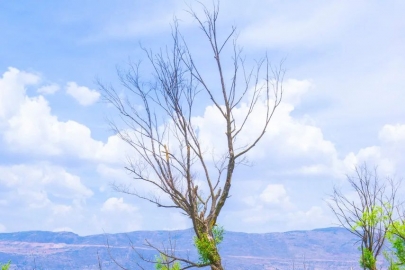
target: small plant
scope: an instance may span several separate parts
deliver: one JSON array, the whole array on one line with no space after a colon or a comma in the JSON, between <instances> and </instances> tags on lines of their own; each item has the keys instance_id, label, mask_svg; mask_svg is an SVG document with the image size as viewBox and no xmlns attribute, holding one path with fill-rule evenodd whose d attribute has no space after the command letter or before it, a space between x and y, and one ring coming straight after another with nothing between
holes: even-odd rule
<instances>
[{"instance_id":1,"label":"small plant","mask_svg":"<svg viewBox=\"0 0 405 270\"><path fill-rule=\"evenodd\" d=\"M372 251L371 251L367 248L363 248L362 253L362 255L360 259L360 265L365 269L372 269L370 270L377 269L376 264L377 260Z\"/></svg>"},{"instance_id":2,"label":"small plant","mask_svg":"<svg viewBox=\"0 0 405 270\"><path fill-rule=\"evenodd\" d=\"M197 248L199 255L199 263L202 264L208 264L218 259L218 258L215 257L218 256L216 250L217 252L217 247L223 240L223 238L224 230L222 226L214 225L213 230L212 228L213 235L213 239L214 241L211 240L207 234L202 234L201 238L195 237L194 240L195 245Z\"/></svg>"},{"instance_id":3,"label":"small plant","mask_svg":"<svg viewBox=\"0 0 405 270\"><path fill-rule=\"evenodd\" d=\"M178 262L169 262L167 257L165 255L161 254L159 255L161 256L156 256L156 264L155 266L156 270L180 270L180 263Z\"/></svg>"},{"instance_id":4,"label":"small plant","mask_svg":"<svg viewBox=\"0 0 405 270\"><path fill-rule=\"evenodd\" d=\"M1 265L0 264L1 270L9 270L10 264L11 263L10 260L7 264Z\"/></svg>"},{"instance_id":5,"label":"small plant","mask_svg":"<svg viewBox=\"0 0 405 270\"><path fill-rule=\"evenodd\" d=\"M222 226L215 225L213 228L213 232L214 238L216 245L219 245L223 240L223 238L224 230Z\"/></svg>"}]
</instances>

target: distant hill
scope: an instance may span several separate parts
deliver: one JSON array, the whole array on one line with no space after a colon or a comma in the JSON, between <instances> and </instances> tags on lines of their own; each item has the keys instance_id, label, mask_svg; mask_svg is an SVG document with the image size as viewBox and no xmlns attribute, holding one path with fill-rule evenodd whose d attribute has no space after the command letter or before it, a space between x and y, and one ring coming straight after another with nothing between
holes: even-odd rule
<instances>
[{"instance_id":1,"label":"distant hill","mask_svg":"<svg viewBox=\"0 0 405 270\"><path fill-rule=\"evenodd\" d=\"M154 269L153 265L147 264L140 259L132 247L148 258L153 258L157 253L144 245L146 239L158 246L169 246L169 239L175 244L178 254L189 256L196 260L197 256L192 241L193 231L189 229L176 231L139 231L126 233L84 236L79 236L70 232L56 232L32 231L0 234L0 262L13 261L12 269L42 270L83 269L98 269L98 255L102 262L103 270L120 269L111 261L111 256L119 262L131 269L140 269L136 265L137 261L147 269ZM355 244L357 239L349 232L342 228L326 228L307 231L294 231L279 233L253 233L225 232L224 240L219 249L227 270L245 269L254 270L275 269L304 269L304 263L308 269L352 269L361 269L358 265L358 251ZM107 248L107 238L110 249Z\"/></svg>"}]
</instances>

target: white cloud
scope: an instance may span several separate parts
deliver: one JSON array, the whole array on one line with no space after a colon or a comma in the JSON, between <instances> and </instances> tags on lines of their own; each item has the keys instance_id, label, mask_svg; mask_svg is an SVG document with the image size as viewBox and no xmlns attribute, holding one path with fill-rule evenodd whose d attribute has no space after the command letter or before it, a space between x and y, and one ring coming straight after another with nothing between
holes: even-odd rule
<instances>
[{"instance_id":1,"label":"white cloud","mask_svg":"<svg viewBox=\"0 0 405 270\"><path fill-rule=\"evenodd\" d=\"M48 103L43 96L33 97L34 98L25 97L25 102L20 105L20 111L8 120L9 127L4 133L4 139L13 150L20 152L32 152L33 154L60 155L64 153L72 154L84 158L89 158L94 157L95 152L102 147L102 142L95 141L91 137L91 132L89 128L74 121L69 120L65 122L58 121L57 117L51 114L51 109Z\"/></svg>"},{"instance_id":2,"label":"white cloud","mask_svg":"<svg viewBox=\"0 0 405 270\"><path fill-rule=\"evenodd\" d=\"M104 192L112 188L106 183L113 183L119 187L122 187L123 189L127 189L131 192L150 198L155 196L160 198L159 199L162 204L171 204L170 197L160 189L148 182L138 179L133 178L134 175L123 167L128 164L121 163L123 164L99 164L97 167L97 172L104 181L105 184L100 187L101 191ZM149 179L154 179L158 181L158 177L153 177L154 173L150 172L149 175Z\"/></svg>"},{"instance_id":3,"label":"white cloud","mask_svg":"<svg viewBox=\"0 0 405 270\"><path fill-rule=\"evenodd\" d=\"M6 227L2 224L0 222L0 231L1 233L6 232Z\"/></svg>"},{"instance_id":4,"label":"white cloud","mask_svg":"<svg viewBox=\"0 0 405 270\"><path fill-rule=\"evenodd\" d=\"M258 207L242 209L238 211L231 212L227 211L224 215L225 227L229 230L259 232L265 233L271 231L285 231L301 229L310 229L335 226L333 213L332 215L326 206L312 206L306 209L297 205L287 210L278 208ZM238 224L233 224L231 220L239 220Z\"/></svg>"},{"instance_id":5,"label":"white cloud","mask_svg":"<svg viewBox=\"0 0 405 270\"><path fill-rule=\"evenodd\" d=\"M49 95L53 94L58 91L60 90L60 86L57 84L52 84L44 86L38 88L37 92L41 94Z\"/></svg>"},{"instance_id":6,"label":"white cloud","mask_svg":"<svg viewBox=\"0 0 405 270\"><path fill-rule=\"evenodd\" d=\"M283 184L270 184L266 186L266 187L263 191L259 196L259 197L264 203L275 204L288 204L289 202L289 198Z\"/></svg>"},{"instance_id":7,"label":"white cloud","mask_svg":"<svg viewBox=\"0 0 405 270\"><path fill-rule=\"evenodd\" d=\"M267 130L260 142L247 155L250 161L255 162L265 162L278 164L283 163L290 168L296 168L300 166L308 172L313 172L323 170L327 170L327 167L335 166L338 161L337 151L334 145L331 141L325 139L322 130L318 127L314 125L309 116L298 118L292 116L295 106L300 103L301 96L308 92L314 85L308 80L296 80L290 79L286 81L284 98L271 120ZM215 153L220 154L226 151L224 121L220 114L215 106L208 106L205 111L203 117L196 117L193 119L194 123L199 129L199 136L206 149L213 149ZM247 145L253 141L260 133L263 126L266 109L264 102L258 102L250 118L245 124L245 128L239 135L234 147L236 148ZM233 114L236 120L236 125L240 124L244 116L249 110L245 103L234 109Z\"/></svg>"},{"instance_id":8,"label":"white cloud","mask_svg":"<svg viewBox=\"0 0 405 270\"><path fill-rule=\"evenodd\" d=\"M397 146L405 145L404 143L405 141L405 124L403 125L398 124L394 125L388 125L388 124L383 127L379 133L379 138L383 143L390 144L397 144Z\"/></svg>"},{"instance_id":9,"label":"white cloud","mask_svg":"<svg viewBox=\"0 0 405 270\"><path fill-rule=\"evenodd\" d=\"M94 155L103 144L92 139L90 129L74 121L59 122L57 117L51 114L51 109L46 99L42 96L28 97L25 92L26 86L38 83L40 79L37 75L20 71L14 68L9 68L9 70L3 74L3 78L0 81L0 134L3 133L3 137L8 147L17 152L51 155L60 155L64 153L74 154L83 158L95 158Z\"/></svg>"},{"instance_id":10,"label":"white cloud","mask_svg":"<svg viewBox=\"0 0 405 270\"><path fill-rule=\"evenodd\" d=\"M98 174L104 177L112 180L121 179L130 180L131 178L122 168L122 166L114 167L108 166L105 164L102 163L97 166L97 170Z\"/></svg>"},{"instance_id":11,"label":"white cloud","mask_svg":"<svg viewBox=\"0 0 405 270\"><path fill-rule=\"evenodd\" d=\"M325 227L336 226L336 224L333 224L334 219L330 212L328 208L326 208L328 214L324 213L324 208L317 206L312 206L309 210L305 211L300 210L295 212L288 213L288 217L286 226L290 229L294 229L299 228L303 230L308 229L320 228Z\"/></svg>"},{"instance_id":12,"label":"white cloud","mask_svg":"<svg viewBox=\"0 0 405 270\"><path fill-rule=\"evenodd\" d=\"M92 90L88 88L83 86L79 86L74 82L68 82L66 86L66 92L82 105L87 106L91 105L96 102L99 98L100 97L100 93L95 90Z\"/></svg>"},{"instance_id":13,"label":"white cloud","mask_svg":"<svg viewBox=\"0 0 405 270\"><path fill-rule=\"evenodd\" d=\"M405 125L398 124L392 125L387 124L382 127L378 134L380 145L368 146L360 149L357 153L351 152L344 158L343 162L348 171L352 171L355 165L360 165L365 162L370 166L377 166L382 176L392 176L397 174L402 175L405 171L400 164L402 164L405 160L403 153L405 149Z\"/></svg>"},{"instance_id":14,"label":"white cloud","mask_svg":"<svg viewBox=\"0 0 405 270\"><path fill-rule=\"evenodd\" d=\"M41 208L50 205L52 202L49 195L53 198L66 199L72 200L77 199L83 200L92 196L93 192L82 183L80 177L71 174L67 172L62 168L44 163L36 165L22 165L0 166L0 184L3 188L7 188L8 192L5 198L9 204L13 202L17 204L26 205L33 208ZM58 206L53 206L55 211L59 212L63 210L60 205Z\"/></svg>"},{"instance_id":15,"label":"white cloud","mask_svg":"<svg viewBox=\"0 0 405 270\"><path fill-rule=\"evenodd\" d=\"M54 232L73 232L73 230L69 227L59 227L52 230Z\"/></svg>"},{"instance_id":16,"label":"white cloud","mask_svg":"<svg viewBox=\"0 0 405 270\"><path fill-rule=\"evenodd\" d=\"M24 93L28 83L36 83L40 78L28 73L23 76L19 70L10 70L3 75L2 82L6 90L3 94L10 95L9 91L18 90L15 106L5 109L8 118L0 119L4 141L11 150L26 154L39 154L46 158L54 155L78 157L86 161L97 162L97 172L103 179L99 186L110 199L98 197L99 203L96 210L84 209L85 202L94 192L83 184L80 174L74 175L59 167L50 165L16 165L8 167L0 167L0 183L7 194L2 200L4 205L15 205L50 215L44 219L48 229L67 227L75 229L88 217L98 233L104 230L111 232L148 228L151 223L168 222L166 228L175 229L177 225L183 228L188 222L181 219L181 226L175 223L180 220L176 214L171 212L165 217L153 218L143 207L135 206L124 201L124 197L111 197L105 185L106 180L132 180L122 167L127 154L133 155L133 151L116 135L110 136L106 143L94 140L90 129L84 125L71 120L61 121L53 114L46 98L42 96L29 97ZM286 80L284 100L277 111L263 139L249 155L249 159L258 165L262 171L255 173L261 177L259 188L249 182L253 176L245 177L241 175L239 182L246 182L242 196L236 196L232 203L244 205L238 212L224 210L226 224L232 224L228 217L242 221L237 229L244 230L249 226L254 231L282 230L324 225L328 227L330 219L324 207L309 204L301 205L293 198L294 186L279 179L268 178L270 172L279 175L289 175L291 181L304 181L305 177L329 176L321 181L328 181L348 171L353 165L365 160L372 160L389 173L394 171L403 159L401 150L404 144L404 125L387 125L382 128L379 134L381 144L360 149L357 153L351 152L341 160L333 143L325 138L323 132L309 116L295 117L293 112L300 103L303 96L314 88L314 84L309 80ZM203 116L193 118L206 148L213 148L217 154L225 150L223 123L215 107L207 106ZM243 145L259 133L264 107L264 103L258 103L258 107L237 143ZM248 107L244 104L235 109L235 116L239 122ZM136 182L135 186L142 194L153 190L144 183ZM310 197L315 191L306 191ZM211 152L207 151L207 155L211 156ZM322 220L318 224L315 219Z\"/></svg>"},{"instance_id":17,"label":"white cloud","mask_svg":"<svg viewBox=\"0 0 405 270\"><path fill-rule=\"evenodd\" d=\"M302 229L310 229L333 226L335 221L334 217L325 203L320 203L320 205L308 204L307 201L301 201L291 197L287 192L284 185L276 184L270 184L260 193L257 188L261 186L254 182L246 185L242 188L235 181L232 196L239 197L243 204L238 204L231 209L226 209L223 214L219 222L229 230L240 231L260 232L279 231L284 231ZM298 192L305 192L307 196L311 196L311 190L306 189ZM296 181L302 181L306 178L297 178ZM294 189L296 185L291 185L288 189ZM240 220L235 224L234 220ZM263 179L261 182L266 183Z\"/></svg>"},{"instance_id":18,"label":"white cloud","mask_svg":"<svg viewBox=\"0 0 405 270\"><path fill-rule=\"evenodd\" d=\"M123 212L132 212L137 210L137 208L136 207L129 204L125 203L123 198L122 197L120 198L112 197L107 200L104 203L101 209L101 211L112 212L118 211Z\"/></svg>"},{"instance_id":19,"label":"white cloud","mask_svg":"<svg viewBox=\"0 0 405 270\"><path fill-rule=\"evenodd\" d=\"M130 152L130 148L127 143L122 140L118 135L115 135L108 137L107 142L101 147L99 147L97 152L95 152L95 158L100 161L109 163L113 163L121 165L127 162L127 155L132 152ZM132 153L134 152L133 150Z\"/></svg>"},{"instance_id":20,"label":"white cloud","mask_svg":"<svg viewBox=\"0 0 405 270\"><path fill-rule=\"evenodd\" d=\"M221 2L220 21L221 29L227 30L228 23L236 22L244 50L257 59L257 47L269 48L273 57L288 55L288 75L312 80L286 80L284 100L263 139L248 156L254 166L249 170L238 169L222 217L226 219L227 214L236 218L227 219L229 226L237 225L239 230L263 231L296 228L305 223L320 220L327 211L316 202L339 175L350 173L353 165L366 161L376 163L384 172L404 174L404 125L383 125L403 121L404 60L399 56L404 46L404 37L396 33L403 33L404 23L400 1L392 5L381 4L376 1L331 1L315 0L311 6L305 1L290 3L286 1L257 1L238 1ZM124 179L130 181L131 177L121 167L128 148L117 136L111 136L106 143L93 139L97 130L91 130L78 120L69 122L69 107L52 111L46 97L28 97L25 92L40 82L38 75L9 68L0 79L0 134L5 144L0 146L1 155L5 154L6 163L12 163L16 160L33 162L33 157L60 163L67 157L69 161L63 164L65 171L77 177L84 186L87 177L101 179L92 183L96 191L103 184L102 196L87 201L88 206L70 204L70 200L80 201L79 198L62 198L60 189L69 190L62 181L58 190L51 178L45 178L38 187L26 188L20 183L22 175L16 173L8 174L8 181L1 184L0 209L3 213L9 209L15 213L21 211L23 218L11 222L2 221L8 230L25 226L53 228L67 227L92 233L100 232L101 228L118 231L127 229L126 224L131 224L132 228L147 228L164 224L156 215L156 209L137 206L139 210L132 215L99 210L111 195L105 184L107 180ZM93 32L97 35L123 39L148 34L145 46L157 46L162 36L153 35L165 27L169 31L173 12L184 8L184 1L175 0L158 7L149 6L134 15L132 11L115 5L118 16L106 20ZM223 151L224 129L214 107L207 107L198 123L206 148L213 147L217 155ZM264 106L260 105L237 144L242 145L258 134ZM86 89L77 94L82 102L92 103L95 98L94 90ZM194 22L186 12L180 11L181 30L189 35L188 21ZM48 85L38 89L37 93L45 95L57 89ZM206 45L190 38L190 48L198 50ZM278 206L287 198L293 206L287 209ZM238 215L227 211L243 204ZM242 106L235 111L239 118L247 109ZM69 69L71 79L80 70ZM148 190L136 181L136 187L143 191ZM198 60L205 64L205 56L197 55ZM269 185L283 185L275 188L272 194ZM122 53L128 52L123 41ZM244 182L241 191L234 189ZM145 17L151 18L146 24L142 23ZM140 216L141 212L145 215L143 225ZM59 94L48 101L59 100ZM29 181L31 170L25 170ZM88 221L94 218L95 222L88 226ZM213 1L203 1L210 7ZM60 116L54 111L64 111ZM59 178L69 178L60 173ZM85 98L82 92L91 94ZM73 85L76 90L82 86ZM261 181L252 182L255 177ZM38 217L35 225L34 214ZM53 221L48 218L56 215Z\"/></svg>"},{"instance_id":21,"label":"white cloud","mask_svg":"<svg viewBox=\"0 0 405 270\"><path fill-rule=\"evenodd\" d=\"M301 99L307 92L311 91L315 87L314 83L310 80L287 79L283 84L284 91L283 93L283 97L282 102L290 104L294 106L298 105L301 101Z\"/></svg>"},{"instance_id":22,"label":"white cloud","mask_svg":"<svg viewBox=\"0 0 405 270\"><path fill-rule=\"evenodd\" d=\"M84 231L87 229L80 227L84 224L89 213L87 206L88 199L94 195L92 190L86 186L78 175L71 174L63 168L46 163L38 163L29 165L21 164L22 165L0 166L0 187L2 199L6 202L6 207L1 207L0 212L1 216L9 216L14 218L4 220L6 226L11 228L12 231L41 229L42 230L52 230L55 228L68 226L78 231Z\"/></svg>"},{"instance_id":23,"label":"white cloud","mask_svg":"<svg viewBox=\"0 0 405 270\"><path fill-rule=\"evenodd\" d=\"M103 203L98 213L94 214L90 221L97 230L102 230L106 232L112 233L121 232L125 232L143 229L142 225L143 217L139 211L138 207L125 202L123 197L118 198L116 197L110 197Z\"/></svg>"},{"instance_id":24,"label":"white cloud","mask_svg":"<svg viewBox=\"0 0 405 270\"><path fill-rule=\"evenodd\" d=\"M26 86L31 85L35 85L40 81L40 77L34 74L21 71L15 68L9 67L0 80L0 125L2 119L6 119L18 111L20 104L24 102L26 90Z\"/></svg>"},{"instance_id":25,"label":"white cloud","mask_svg":"<svg viewBox=\"0 0 405 270\"><path fill-rule=\"evenodd\" d=\"M14 68L10 68L9 71L5 72L0 82L1 89L0 96L5 99L0 99L0 135L2 134L8 148L15 152L24 153L32 155L39 155L58 156L67 155L110 163L117 163L122 164L126 157L126 144L116 136L110 136L106 144L92 138L91 130L86 126L75 121L69 120L63 122L58 120L58 117L51 113L51 108L45 97L41 96L28 97L25 92L27 85L34 84L38 82L40 78L33 74L20 71ZM11 102L2 102L8 100Z\"/></svg>"}]
</instances>

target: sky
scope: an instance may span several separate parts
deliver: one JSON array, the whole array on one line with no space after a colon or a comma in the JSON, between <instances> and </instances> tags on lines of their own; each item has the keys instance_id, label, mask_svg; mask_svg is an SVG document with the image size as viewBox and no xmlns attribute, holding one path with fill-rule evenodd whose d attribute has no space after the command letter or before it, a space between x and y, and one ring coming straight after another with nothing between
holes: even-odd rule
<instances>
[{"instance_id":1,"label":"sky","mask_svg":"<svg viewBox=\"0 0 405 270\"><path fill-rule=\"evenodd\" d=\"M31 230L70 231L83 235L141 230L170 230L190 228L191 222L178 211L159 208L143 200L114 191L110 184L115 181L132 184L139 191L150 192L148 185L134 181L124 168L130 149L110 129L106 119L118 117L116 110L102 101L97 80L119 88L117 68L125 70L129 60L147 62L140 45L155 51L171 44L171 28L174 16L178 19L180 28L202 71L214 83L215 70L211 68L213 57L207 49L207 41L187 11L190 6L200 15L202 10L196 1L159 0L153 1L59 1L1 1L0 6L0 162L0 233ZM236 167L230 195L217 222L227 230L257 233L308 229L336 226L337 222L326 202L335 185L351 196L345 174L352 174L354 166L367 162L371 166L377 166L382 180L388 175L400 180L405 174L405 102L405 34L404 1L338 1L224 0L220 2L219 36L223 39L233 26L237 27L238 42L249 64L267 54L272 64L276 65L285 58L284 98L262 140L248 156L251 165ZM220 152L222 146L217 138L224 136L217 114L207 100L197 105L196 115L206 142ZM249 123L251 132L243 137L248 140L259 127L257 123ZM152 75L146 66L142 71L145 78ZM212 1L202 1L210 8ZM405 196L405 189L400 189L401 196ZM226 72L231 70L229 65L224 66ZM230 59L231 55L223 55L224 59Z\"/></svg>"}]
</instances>

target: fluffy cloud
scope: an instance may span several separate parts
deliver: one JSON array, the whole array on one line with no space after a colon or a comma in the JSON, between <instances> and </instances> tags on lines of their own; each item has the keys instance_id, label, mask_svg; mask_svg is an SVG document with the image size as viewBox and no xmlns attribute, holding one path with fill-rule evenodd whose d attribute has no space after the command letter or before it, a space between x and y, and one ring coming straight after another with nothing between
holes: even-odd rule
<instances>
[{"instance_id":1,"label":"fluffy cloud","mask_svg":"<svg viewBox=\"0 0 405 270\"><path fill-rule=\"evenodd\" d=\"M325 204L309 206L302 206L298 204L293 204L288 201L288 207L286 207L281 204L271 206L267 203L256 200L256 204L245 207L241 207L237 210L229 211L224 211L220 221L228 230L257 232L284 231L302 229L311 229L323 227L328 227L336 225L335 220L333 215ZM234 220L239 220L239 222L235 224Z\"/></svg>"},{"instance_id":2,"label":"fluffy cloud","mask_svg":"<svg viewBox=\"0 0 405 270\"><path fill-rule=\"evenodd\" d=\"M92 216L91 222L95 225L92 227L100 229L107 232L114 232L131 231L138 230L142 229L142 224L143 218L137 207L128 203L124 202L124 198L110 197L103 203L98 214Z\"/></svg>"},{"instance_id":3,"label":"fluffy cloud","mask_svg":"<svg viewBox=\"0 0 405 270\"><path fill-rule=\"evenodd\" d=\"M100 195L87 210L84 206L94 192L84 184L80 174L73 175L60 167L45 163L37 165L17 165L0 167L0 181L2 198L0 205L5 206L14 205L20 209L29 209L42 216L48 229L68 227L77 230L85 220L94 228L90 231L83 230L83 234L106 231L113 232L150 228L165 221L169 229L189 226L188 219L180 219L176 212L164 212L164 216L142 215L157 210L152 206L144 207L145 202L136 201L136 206L124 201L124 197L115 197L109 194L106 183L115 180L129 182L132 178L122 168L127 154L133 156L133 151L116 135L109 137L105 143L93 139L91 129L73 120L62 121L52 113L50 104L44 96L27 97L26 88L39 82L40 78L34 74L22 72L11 68L5 73L0 81L3 90L0 94L15 101L12 107L0 100L0 133L7 144L5 149L31 156L38 155L45 160L54 156L80 158L84 165L92 164L101 181L96 186L106 198ZM402 155L405 136L405 125L385 125L379 133L380 145L365 147L340 158L333 143L325 138L322 131L309 116L297 117L293 112L300 104L302 96L311 91L315 86L310 80L286 80L284 98L261 142L247 156L256 165L252 169L235 175L231 198L225 209L223 222L227 229L261 231L307 228L333 225L325 207L311 202L300 203L296 197L304 185L296 185L300 181L319 177L323 183L340 177L362 161L372 161L388 172L394 172L403 161ZM216 154L225 151L223 121L214 106L207 106L202 116L195 116L193 120L206 149L214 149ZM258 102L257 107L237 142L238 146L243 146L259 134L265 108L264 103ZM143 194L156 194L162 196L145 183L136 182L137 191ZM245 103L233 111L238 123L249 108ZM308 190L308 197L316 191ZM235 220L241 220L237 225L232 225ZM206 151L210 159L212 152ZM177 149L174 144L170 149Z\"/></svg>"},{"instance_id":4,"label":"fluffy cloud","mask_svg":"<svg viewBox=\"0 0 405 270\"><path fill-rule=\"evenodd\" d=\"M225 210L219 222L225 226L228 230L239 231L261 232L276 231L283 231L301 229L310 229L324 227L334 226L334 217L325 203L321 203L317 200L311 202L309 197L303 201L297 199L296 193L306 194L306 196L311 196L311 190L307 187L305 191L296 187L300 181L305 181L302 176L296 175L293 183L284 181L285 184L268 184L271 180L266 179L242 182L235 181L231 192L232 196L228 201L228 206ZM235 224L234 220L240 220ZM307 183L308 187L313 184ZM305 194L301 197L305 198Z\"/></svg>"},{"instance_id":5,"label":"fluffy cloud","mask_svg":"<svg viewBox=\"0 0 405 270\"><path fill-rule=\"evenodd\" d=\"M49 196L62 199L67 199L71 200L78 199L85 199L92 196L93 192L82 183L80 177L69 173L64 168L43 163L36 165L22 165L0 166L0 185L8 189L12 193L16 193L20 196L11 199L16 200L20 200L25 204L38 207L47 205L50 201ZM61 208L55 208L55 210L60 212Z\"/></svg>"},{"instance_id":6,"label":"fluffy cloud","mask_svg":"<svg viewBox=\"0 0 405 270\"><path fill-rule=\"evenodd\" d=\"M112 197L105 201L101 209L101 211L112 212L118 211L123 212L132 212L137 210L137 208L136 207L129 204L125 203L123 198L122 197L120 198Z\"/></svg>"},{"instance_id":7,"label":"fluffy cloud","mask_svg":"<svg viewBox=\"0 0 405 270\"><path fill-rule=\"evenodd\" d=\"M405 125L398 124L394 125L387 124L382 127L378 135L380 143L381 144L362 148L356 153L351 152L345 157L343 161L347 168L352 169L356 165L360 165L365 162L372 166L378 166L381 176L388 175L392 176L397 174L402 175L405 171L401 165L405 162L405 159L403 155L405 148Z\"/></svg>"},{"instance_id":8,"label":"fluffy cloud","mask_svg":"<svg viewBox=\"0 0 405 270\"><path fill-rule=\"evenodd\" d=\"M301 100L302 97L308 92L312 90L315 86L313 82L309 80L305 80L287 79L283 84L283 88L285 89L283 93L283 97L282 101L289 104L294 105L294 106L300 104Z\"/></svg>"},{"instance_id":9,"label":"fluffy cloud","mask_svg":"<svg viewBox=\"0 0 405 270\"><path fill-rule=\"evenodd\" d=\"M17 105L18 109L7 122L8 126L3 135L6 142L14 151L35 153L45 155L60 155L67 154L82 158L110 163L122 163L125 159L128 149L127 145L117 136L110 136L106 144L92 139L90 128L71 120L64 122L59 121L57 117L51 113L51 109L46 99L42 96L32 97L25 96L22 91L22 98ZM249 155L249 159L254 160L267 159L271 156L295 158L308 161L302 166L315 166L314 162L322 157L328 157L324 160L332 160L336 155L336 151L332 143L323 139L322 131L308 122L307 118L297 120L290 115L294 108L300 101L300 97L311 89L313 85L310 81L304 80L300 81L291 79L286 81L284 100L273 118L267 133L260 143L260 147L254 148ZM203 116L192 119L199 128L199 134L206 147L214 149L217 154L224 151L223 121L215 107L208 106ZM249 142L260 133L260 129L265 111L264 103L259 103L244 131L240 135L238 142L240 146ZM235 118L240 122L243 116L249 110L245 103L234 110ZM69 83L69 88L82 91L86 92L83 87L79 87L74 83ZM18 84L19 89L24 89L26 82L22 81ZM19 77L19 72L14 70L14 75ZM313 156L308 160L308 155Z\"/></svg>"},{"instance_id":10,"label":"fluffy cloud","mask_svg":"<svg viewBox=\"0 0 405 270\"><path fill-rule=\"evenodd\" d=\"M34 74L21 71L15 68L10 67L3 75L0 79L0 121L5 119L19 110L19 105L24 102L26 90L27 86L36 84L40 81L40 77Z\"/></svg>"},{"instance_id":11,"label":"fluffy cloud","mask_svg":"<svg viewBox=\"0 0 405 270\"><path fill-rule=\"evenodd\" d=\"M285 189L283 185L281 184L269 184L263 191L259 196L259 197L264 203L275 204L285 204L289 203L289 198Z\"/></svg>"},{"instance_id":12,"label":"fluffy cloud","mask_svg":"<svg viewBox=\"0 0 405 270\"><path fill-rule=\"evenodd\" d=\"M63 168L46 163L36 163L38 164L20 165L0 166L0 193L1 197L4 201L4 205L0 209L0 216L10 217L3 221L5 226L13 231L20 230L33 230L37 229L48 230L68 226L75 229L76 232L86 230L79 225L84 223L89 210L85 207L89 198L93 198L94 194L92 190L84 184L83 179L77 175L69 173Z\"/></svg>"},{"instance_id":13,"label":"fluffy cloud","mask_svg":"<svg viewBox=\"0 0 405 270\"><path fill-rule=\"evenodd\" d=\"M83 86L79 86L74 82L68 82L66 86L66 93L73 97L76 101L78 101L80 105L87 106L91 105L94 103L99 99L100 95L100 93L95 90L92 90L88 88Z\"/></svg>"},{"instance_id":14,"label":"fluffy cloud","mask_svg":"<svg viewBox=\"0 0 405 270\"><path fill-rule=\"evenodd\" d=\"M300 102L301 96L311 90L314 86L310 81L306 80L301 81L291 79L286 81L284 86L285 92L284 98L280 105L277 109L264 136L257 146L250 151L247 156L251 162L264 162L278 164L288 166L288 170L299 167L308 173L323 170L337 163L337 151L333 143L325 139L321 129L313 124L309 116L298 118L291 116L294 109ZM207 149L212 149L217 153L222 153L226 150L224 122L216 107L212 106L208 106L205 111L203 117L194 117L194 122L199 129L199 136ZM258 102L249 120L246 122L244 130L238 136L235 148L242 147L252 142L260 133L263 126L266 109L264 102ZM235 108L233 113L236 119L237 125L241 123L244 116L248 112L249 108L245 103L239 107Z\"/></svg>"},{"instance_id":15,"label":"fluffy cloud","mask_svg":"<svg viewBox=\"0 0 405 270\"><path fill-rule=\"evenodd\" d=\"M53 94L58 91L60 90L60 86L57 84L51 84L49 85L43 86L39 88L38 89L37 91L38 93L48 95Z\"/></svg>"},{"instance_id":16,"label":"fluffy cloud","mask_svg":"<svg viewBox=\"0 0 405 270\"><path fill-rule=\"evenodd\" d=\"M20 111L8 120L9 127L4 133L4 139L12 149L21 152L32 152L33 154L60 155L63 153L73 154L83 158L91 158L97 150L102 147L102 143L96 141L91 138L91 132L89 128L74 121L59 122L57 117L51 114L51 109L46 99L41 96L31 98L25 97L24 101L20 106Z\"/></svg>"},{"instance_id":17,"label":"fluffy cloud","mask_svg":"<svg viewBox=\"0 0 405 270\"><path fill-rule=\"evenodd\" d=\"M365 161L379 166L382 174L392 174L400 169L398 165L402 163L405 137L405 129L403 125L387 125L382 128L379 134L380 144L363 148L356 153L349 153L342 158L332 142L325 139L322 131L308 116L300 117L293 116L293 110L300 104L301 96L314 87L309 81L302 81L290 80L286 85L286 92L294 93L290 97L286 96L274 116L267 131L262 140L251 152L248 157L256 165L251 170L248 177L235 177L232 191L232 195L240 199L235 199L232 203L231 209L225 210L223 222L228 225L230 230L239 230L254 227L253 231L262 231L304 229L336 225L335 218L326 204L316 205L315 199L309 203L303 194L324 198L333 189L333 181L345 181L345 173L352 173L353 167ZM199 134L207 145L213 145L215 150L225 151L224 142L219 139L224 137L223 123L221 118L214 107L207 107L203 117L197 119L196 124L200 127ZM240 135L239 145L244 145L258 134L261 123L257 120L263 115L264 105L259 103L257 110L252 116L252 121L247 123L246 132ZM247 109L242 106L235 110L235 117L245 114ZM327 193L321 195L317 193L317 189L322 190ZM241 220L237 225L232 220ZM319 185L314 179L321 179ZM278 183L273 183L275 175ZM255 176L259 181L251 181ZM307 186L299 182L308 182ZM288 189L294 196L287 193Z\"/></svg>"},{"instance_id":18,"label":"fluffy cloud","mask_svg":"<svg viewBox=\"0 0 405 270\"><path fill-rule=\"evenodd\" d=\"M309 209L305 211L301 210L293 212L288 213L287 218L286 226L290 229L295 229L299 228L303 230L307 229L311 229L325 227L336 226L337 223L332 223L335 221L333 216L328 208L324 206L313 206Z\"/></svg>"},{"instance_id":19,"label":"fluffy cloud","mask_svg":"<svg viewBox=\"0 0 405 270\"><path fill-rule=\"evenodd\" d=\"M133 154L133 150L132 152L127 143L122 140L118 135L115 135L108 137L107 142L97 149L99 150L93 154L95 154L95 159L102 162L108 163L112 163L122 165L127 161L127 157L129 153Z\"/></svg>"},{"instance_id":20,"label":"fluffy cloud","mask_svg":"<svg viewBox=\"0 0 405 270\"><path fill-rule=\"evenodd\" d=\"M86 126L75 121L70 120L66 121L60 121L57 116L53 115L48 101L41 95L32 97L26 96L26 90L27 86L36 84L40 81L40 77L34 74L24 72L14 68L9 68L0 80L0 86L2 90L0 93L0 134L2 134L8 148L15 152L37 155L54 156L68 155L90 160L95 160L110 163L119 163L125 160L126 154L125 147L125 143L116 136L109 137L106 144L92 138L91 130Z\"/></svg>"},{"instance_id":21,"label":"fluffy cloud","mask_svg":"<svg viewBox=\"0 0 405 270\"><path fill-rule=\"evenodd\" d=\"M395 124L397 125L385 125L381 130L379 133L379 137L381 141L385 144L395 144L398 146L404 145L405 139L405 125Z\"/></svg>"}]
</instances>

